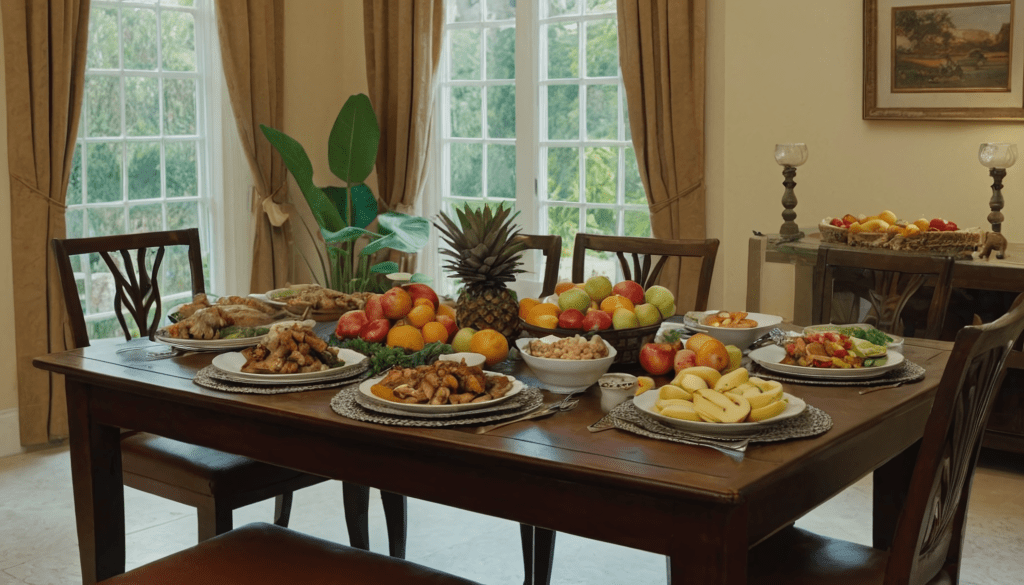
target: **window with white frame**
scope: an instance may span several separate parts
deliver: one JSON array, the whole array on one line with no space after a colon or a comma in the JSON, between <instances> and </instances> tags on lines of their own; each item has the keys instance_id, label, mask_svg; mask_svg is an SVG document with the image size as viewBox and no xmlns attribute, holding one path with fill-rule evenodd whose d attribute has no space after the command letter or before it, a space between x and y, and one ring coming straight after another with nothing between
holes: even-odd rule
<instances>
[{"instance_id":1,"label":"window with white frame","mask_svg":"<svg viewBox=\"0 0 1024 585\"><path fill-rule=\"evenodd\" d=\"M573 240L577 232L645 237L651 236L648 207L630 138L624 90L619 69L616 0L449 0L446 9L444 45L438 88L442 154L438 171L441 209L449 212L453 206L513 203L520 212L519 222L524 232L562 235L563 249L560 277L569 279ZM621 277L615 257L597 253L586 263L587 273ZM542 263L536 258L531 265L539 280ZM439 272L436 282L446 282Z\"/></svg>"},{"instance_id":2,"label":"window with white frame","mask_svg":"<svg viewBox=\"0 0 1024 585\"><path fill-rule=\"evenodd\" d=\"M208 290L211 286L210 221L209 140L205 98L213 22L209 0L95 0L91 3L85 87L80 126L67 198L67 237L74 238L199 227L203 244L204 271ZM113 311L113 280L101 258L95 254L73 260L91 338L115 337L122 334ZM158 277L165 308L191 298L190 272L185 248L167 248Z\"/></svg>"}]
</instances>

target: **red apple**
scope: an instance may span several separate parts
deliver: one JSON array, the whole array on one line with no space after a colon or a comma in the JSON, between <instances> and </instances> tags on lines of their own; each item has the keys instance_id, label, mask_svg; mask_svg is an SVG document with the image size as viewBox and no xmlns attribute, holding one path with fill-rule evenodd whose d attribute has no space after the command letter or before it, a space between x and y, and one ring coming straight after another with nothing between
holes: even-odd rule
<instances>
[{"instance_id":1,"label":"red apple","mask_svg":"<svg viewBox=\"0 0 1024 585\"><path fill-rule=\"evenodd\" d=\"M673 362L676 352L671 344L665 343L647 343L641 349L639 355L639 362L642 368L647 372L653 375L663 375L673 370Z\"/></svg>"},{"instance_id":2,"label":"red apple","mask_svg":"<svg viewBox=\"0 0 1024 585\"><path fill-rule=\"evenodd\" d=\"M338 338L345 339L354 338L358 336L362 328L367 324L369 320L364 310L352 310L345 313L339 318L335 334Z\"/></svg>"},{"instance_id":3,"label":"red apple","mask_svg":"<svg viewBox=\"0 0 1024 585\"><path fill-rule=\"evenodd\" d=\"M358 336L365 341L372 343L383 343L386 339L391 326L390 320L384 318L369 321L360 331Z\"/></svg>"},{"instance_id":4,"label":"red apple","mask_svg":"<svg viewBox=\"0 0 1024 585\"><path fill-rule=\"evenodd\" d=\"M426 298L431 301L435 310L439 307L439 298L433 289L428 285L420 283L412 283L405 286L404 287L412 299L414 304L417 299L422 298Z\"/></svg>"},{"instance_id":5,"label":"red apple","mask_svg":"<svg viewBox=\"0 0 1024 585\"><path fill-rule=\"evenodd\" d=\"M379 319L384 318L383 308L381 303L382 295L378 294L374 294L369 296L365 303L364 307L368 320L373 321Z\"/></svg>"},{"instance_id":6,"label":"red apple","mask_svg":"<svg viewBox=\"0 0 1024 585\"><path fill-rule=\"evenodd\" d=\"M630 300L635 306L645 302L645 293L643 287L635 281L629 280L625 280L614 285L611 293L620 295Z\"/></svg>"},{"instance_id":7,"label":"red apple","mask_svg":"<svg viewBox=\"0 0 1024 585\"><path fill-rule=\"evenodd\" d=\"M448 332L449 339L453 339L459 328L455 320L451 317L447 315L437 315L434 320L438 322L445 326Z\"/></svg>"},{"instance_id":8,"label":"red apple","mask_svg":"<svg viewBox=\"0 0 1024 585\"><path fill-rule=\"evenodd\" d=\"M585 318L583 313L579 309L571 308L564 311L559 315L558 322L558 327L566 329L581 329Z\"/></svg>"},{"instance_id":9,"label":"red apple","mask_svg":"<svg viewBox=\"0 0 1024 585\"><path fill-rule=\"evenodd\" d=\"M696 354L694 351L687 349L677 350L674 359L674 372L677 373L683 369L697 365L696 364Z\"/></svg>"},{"instance_id":10,"label":"red apple","mask_svg":"<svg viewBox=\"0 0 1024 585\"><path fill-rule=\"evenodd\" d=\"M583 329L586 331L592 331L609 329L612 325L612 319L610 315L604 311L599 310L595 311L591 310L586 313L581 324Z\"/></svg>"},{"instance_id":11,"label":"red apple","mask_svg":"<svg viewBox=\"0 0 1024 585\"><path fill-rule=\"evenodd\" d=\"M412 307L412 299L408 292L403 288L399 287L392 287L385 292L381 297L381 305L383 309L384 317L390 319L399 319L404 317L408 314Z\"/></svg>"}]
</instances>

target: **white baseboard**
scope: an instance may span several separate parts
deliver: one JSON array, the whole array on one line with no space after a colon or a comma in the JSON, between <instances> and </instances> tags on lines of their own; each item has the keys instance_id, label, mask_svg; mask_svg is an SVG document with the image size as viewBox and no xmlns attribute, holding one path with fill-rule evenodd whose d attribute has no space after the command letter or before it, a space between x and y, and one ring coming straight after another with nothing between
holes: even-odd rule
<instances>
[{"instance_id":1,"label":"white baseboard","mask_svg":"<svg viewBox=\"0 0 1024 585\"><path fill-rule=\"evenodd\" d=\"M24 451L20 443L20 438L18 412L17 407L5 410L0 410L0 457L4 457L19 454Z\"/></svg>"}]
</instances>

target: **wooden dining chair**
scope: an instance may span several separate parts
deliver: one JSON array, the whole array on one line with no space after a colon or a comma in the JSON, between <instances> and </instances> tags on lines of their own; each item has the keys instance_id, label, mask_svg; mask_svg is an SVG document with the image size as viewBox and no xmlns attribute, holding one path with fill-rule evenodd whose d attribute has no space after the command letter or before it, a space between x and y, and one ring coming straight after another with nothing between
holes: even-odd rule
<instances>
[{"instance_id":1,"label":"wooden dining chair","mask_svg":"<svg viewBox=\"0 0 1024 585\"><path fill-rule=\"evenodd\" d=\"M1006 371L1006 361L1012 347L1024 329L1024 295L1020 295L1006 315L986 325L965 327L958 332L952 352L938 386L922 438L916 445L916 460L911 460L912 467L901 509L897 502L893 509L899 510L891 540L876 527L875 548L823 536L795 527L788 527L750 550L747 583L754 585L808 585L812 584L851 585L941 584L958 582L969 496L985 424Z\"/></svg>"},{"instance_id":2,"label":"wooden dining chair","mask_svg":"<svg viewBox=\"0 0 1024 585\"><path fill-rule=\"evenodd\" d=\"M717 239L696 240L692 239L668 240L652 238L624 237L577 233L574 241L572 275L572 282L584 282L587 251L591 250L614 253L618 259L625 279L637 282L645 289L655 285L667 261L672 257L701 259L693 309L677 308L677 312L688 310L706 310L708 302L713 271L719 244Z\"/></svg>"},{"instance_id":3,"label":"wooden dining chair","mask_svg":"<svg viewBox=\"0 0 1024 585\"><path fill-rule=\"evenodd\" d=\"M326 478L264 463L248 458L141 432L124 431L121 436L123 476L127 486L196 508L198 516L198 540L203 541L232 529L233 509L275 497L275 525L288 526L293 491L323 482ZM152 339L162 317L159 276L167 248L184 248L187 253L193 295L206 292L198 229L191 229L75 239L52 239L52 244L74 346L78 348L90 346L90 341L72 258L81 256L80 262L89 262L91 254L98 254L114 278L114 312L127 340L132 338L131 329L123 313L127 311L141 335L148 335ZM367 511L370 488L345 484L346 517L352 546L369 550ZM391 554L404 558L406 533L404 496L385 498ZM351 506L350 501L362 502L362 509Z\"/></svg>"},{"instance_id":4,"label":"wooden dining chair","mask_svg":"<svg viewBox=\"0 0 1024 585\"><path fill-rule=\"evenodd\" d=\"M543 276L542 288L539 298L543 298L553 294L558 280L558 272L562 249L562 237L555 235L535 235L519 234L512 241L517 242L522 242L526 249L540 250L545 258L545 268Z\"/></svg>"},{"instance_id":5,"label":"wooden dining chair","mask_svg":"<svg viewBox=\"0 0 1024 585\"><path fill-rule=\"evenodd\" d=\"M814 324L859 322L859 306L862 301L871 306L866 321L886 333L936 339L940 338L952 290L952 277L954 258L950 256L934 256L848 248L820 246L818 252L814 275L812 317ZM914 295L931 290L931 296L923 316L916 319L904 319L905 309L913 302L918 302ZM835 294L843 291L847 292L847 299L855 301L845 306L846 311L838 310ZM923 319L924 329L916 327Z\"/></svg>"}]
</instances>

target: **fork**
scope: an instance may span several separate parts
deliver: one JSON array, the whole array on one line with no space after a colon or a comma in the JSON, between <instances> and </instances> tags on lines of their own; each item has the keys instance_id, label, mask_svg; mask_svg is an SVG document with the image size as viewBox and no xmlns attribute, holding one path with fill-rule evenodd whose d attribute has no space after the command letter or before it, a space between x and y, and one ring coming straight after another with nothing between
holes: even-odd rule
<instances>
[{"instance_id":1,"label":"fork","mask_svg":"<svg viewBox=\"0 0 1024 585\"><path fill-rule=\"evenodd\" d=\"M561 401L547 406L512 419L489 425L478 427L475 432L477 434L483 434L500 427L517 422L538 418L559 412L565 412L575 408L580 400L571 398L575 394L569 394Z\"/></svg>"}]
</instances>

